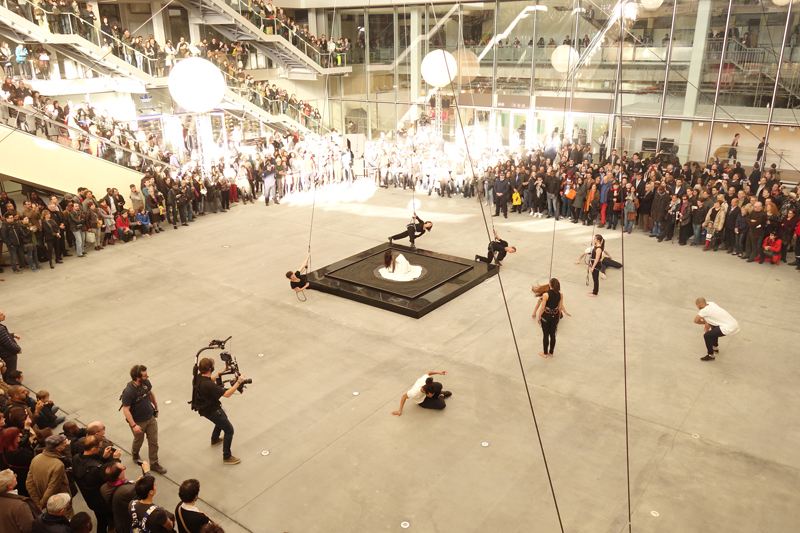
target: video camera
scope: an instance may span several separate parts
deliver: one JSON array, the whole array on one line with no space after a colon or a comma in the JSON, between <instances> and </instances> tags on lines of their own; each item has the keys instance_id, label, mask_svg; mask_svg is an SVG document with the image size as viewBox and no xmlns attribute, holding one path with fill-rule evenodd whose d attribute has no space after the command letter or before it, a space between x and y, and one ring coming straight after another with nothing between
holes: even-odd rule
<instances>
[{"instance_id":1,"label":"video camera","mask_svg":"<svg viewBox=\"0 0 800 533\"><path fill-rule=\"evenodd\" d=\"M216 381L218 385L222 387L226 381L221 378L227 375L234 376L227 382L233 387L236 383L241 375L236 358L226 351L220 353L220 357L226 365L227 370L219 374ZM244 379L238 389L240 393L243 393L246 385L252 384L252 379Z\"/></svg>"},{"instance_id":2,"label":"video camera","mask_svg":"<svg viewBox=\"0 0 800 533\"><path fill-rule=\"evenodd\" d=\"M198 366L201 353L207 350L219 349L224 351L221 353L221 359L226 365L226 370L220 373L216 381L217 385L222 387L226 381L232 386L235 386L241 374L235 357L225 350L225 344L233 337L231 336L223 340L214 340L210 341L208 346L199 350L196 355L196 360L193 369L193 390L192 399L189 403L193 406L193 409L197 410L195 406L196 394L196 385L199 374ZM245 379L238 388L239 392L243 393L245 386L252 383L252 379ZM223 380L222 377L229 375L234 376L229 380Z\"/></svg>"}]
</instances>

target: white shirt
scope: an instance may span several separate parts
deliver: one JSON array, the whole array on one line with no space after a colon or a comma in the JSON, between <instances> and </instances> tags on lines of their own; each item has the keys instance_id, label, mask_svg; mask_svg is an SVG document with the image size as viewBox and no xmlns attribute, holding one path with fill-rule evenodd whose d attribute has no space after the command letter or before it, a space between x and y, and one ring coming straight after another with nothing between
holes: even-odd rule
<instances>
[{"instance_id":1,"label":"white shirt","mask_svg":"<svg viewBox=\"0 0 800 533\"><path fill-rule=\"evenodd\" d=\"M737 321L726 311L713 302L708 302L706 306L697 313L711 326L719 326L722 333L727 336L735 334L740 331L740 327Z\"/></svg>"},{"instance_id":2,"label":"white shirt","mask_svg":"<svg viewBox=\"0 0 800 533\"><path fill-rule=\"evenodd\" d=\"M426 383L427 378L430 377L429 374L425 374L415 382L411 389L407 392L407 396L409 400L415 401L417 403L421 403L426 399L426 395L421 389Z\"/></svg>"}]
</instances>

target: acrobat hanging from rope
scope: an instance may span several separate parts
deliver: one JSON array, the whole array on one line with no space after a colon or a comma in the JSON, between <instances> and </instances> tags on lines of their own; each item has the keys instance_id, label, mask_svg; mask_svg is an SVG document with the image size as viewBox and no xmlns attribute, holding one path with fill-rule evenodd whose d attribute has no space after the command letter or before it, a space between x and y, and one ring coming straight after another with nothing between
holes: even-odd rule
<instances>
[{"instance_id":1,"label":"acrobat hanging from rope","mask_svg":"<svg viewBox=\"0 0 800 533\"><path fill-rule=\"evenodd\" d=\"M403 232L388 238L390 245L395 240L400 240L409 237L411 249L415 249L415 239L421 236L428 231L432 231L432 227L433 223L430 221L425 222L417 216L416 212L413 212L412 222L407 225L407 230Z\"/></svg>"},{"instance_id":2,"label":"acrobat hanging from rope","mask_svg":"<svg viewBox=\"0 0 800 533\"><path fill-rule=\"evenodd\" d=\"M502 266L502 261L508 253L515 253L517 249L513 246L510 246L508 242L499 238L497 232L493 229L495 239L489 243L487 256L485 258L479 255L475 255L475 261L489 263L490 265L493 260L497 266Z\"/></svg>"},{"instance_id":3,"label":"acrobat hanging from rope","mask_svg":"<svg viewBox=\"0 0 800 533\"><path fill-rule=\"evenodd\" d=\"M310 250L305 260L300 269L294 272L290 271L286 271L286 276L290 281L291 288L297 293L299 299L299 294L309 287L309 284L307 280L307 269L311 254Z\"/></svg>"}]
</instances>

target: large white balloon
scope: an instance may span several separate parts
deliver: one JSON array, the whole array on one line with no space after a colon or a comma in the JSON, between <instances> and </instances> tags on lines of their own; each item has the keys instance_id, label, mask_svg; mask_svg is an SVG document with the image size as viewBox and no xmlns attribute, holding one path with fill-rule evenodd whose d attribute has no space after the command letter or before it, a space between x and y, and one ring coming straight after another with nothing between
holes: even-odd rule
<instances>
[{"instance_id":1,"label":"large white balloon","mask_svg":"<svg viewBox=\"0 0 800 533\"><path fill-rule=\"evenodd\" d=\"M645 9L650 10L655 10L659 8L663 3L663 0L642 0L642 5Z\"/></svg>"},{"instance_id":2,"label":"large white balloon","mask_svg":"<svg viewBox=\"0 0 800 533\"><path fill-rule=\"evenodd\" d=\"M553 52L551 56L551 62L555 70L562 73L566 73L570 71L570 69L574 68L578 61L579 55L575 49L568 45L559 45Z\"/></svg>"},{"instance_id":3,"label":"large white balloon","mask_svg":"<svg viewBox=\"0 0 800 533\"><path fill-rule=\"evenodd\" d=\"M458 71L458 66L455 58L448 52L444 50L434 50L426 55L421 64L421 72L424 79L429 85L436 87L445 87L454 79Z\"/></svg>"},{"instance_id":4,"label":"large white balloon","mask_svg":"<svg viewBox=\"0 0 800 533\"><path fill-rule=\"evenodd\" d=\"M464 49L460 49L458 53L458 76L460 84L467 84L474 80L478 76L480 67L479 60L476 54L469 50Z\"/></svg>"},{"instance_id":5,"label":"large white balloon","mask_svg":"<svg viewBox=\"0 0 800 533\"><path fill-rule=\"evenodd\" d=\"M773 3L778 6L784 6L789 5L790 2L794 4L798 3L799 0L773 0Z\"/></svg>"},{"instance_id":6,"label":"large white balloon","mask_svg":"<svg viewBox=\"0 0 800 533\"><path fill-rule=\"evenodd\" d=\"M225 80L220 70L212 63L202 58L194 57L179 61L170 73L168 83L171 96L180 106L189 111L201 113L212 110L222 101L226 88Z\"/></svg>"}]
</instances>

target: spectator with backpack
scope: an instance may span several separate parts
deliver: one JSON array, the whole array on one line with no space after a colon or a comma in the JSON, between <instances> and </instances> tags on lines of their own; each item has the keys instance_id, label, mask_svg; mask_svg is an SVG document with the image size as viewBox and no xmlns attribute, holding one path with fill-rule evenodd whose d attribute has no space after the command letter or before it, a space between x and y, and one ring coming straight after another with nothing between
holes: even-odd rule
<instances>
[{"instance_id":1,"label":"spectator with backpack","mask_svg":"<svg viewBox=\"0 0 800 533\"><path fill-rule=\"evenodd\" d=\"M134 490L138 499L132 501L129 508L132 525L130 531L132 533L161 533L170 531L174 531L174 517L164 509L153 503L153 498L156 492L155 479L151 476L147 475L139 479L135 484Z\"/></svg>"}]
</instances>

